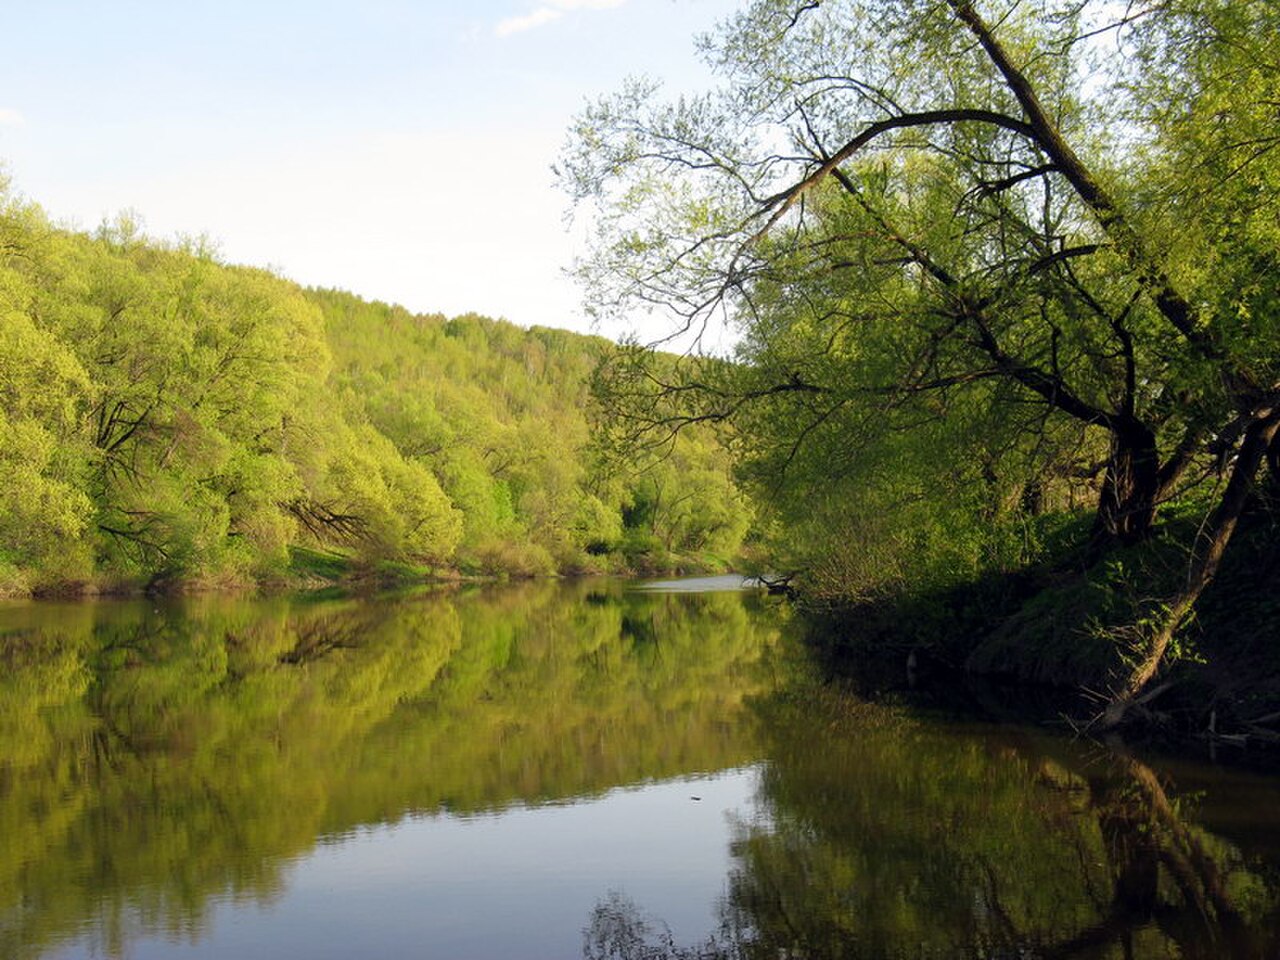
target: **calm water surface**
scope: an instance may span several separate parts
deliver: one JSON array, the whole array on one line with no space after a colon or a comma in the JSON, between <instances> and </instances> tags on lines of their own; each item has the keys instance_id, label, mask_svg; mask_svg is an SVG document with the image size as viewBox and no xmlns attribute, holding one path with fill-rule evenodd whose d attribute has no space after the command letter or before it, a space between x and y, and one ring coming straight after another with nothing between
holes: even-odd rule
<instances>
[{"instance_id":1,"label":"calm water surface","mask_svg":"<svg viewBox=\"0 0 1280 960\"><path fill-rule=\"evenodd\" d=\"M1182 759L1160 759L1029 729L934 721L901 705L868 703L812 675L777 606L724 580L638 590L611 583L539 584L373 600L226 600L0 605L0 956L19 958L758 958L1269 958L1280 957L1280 780Z\"/></svg>"}]
</instances>

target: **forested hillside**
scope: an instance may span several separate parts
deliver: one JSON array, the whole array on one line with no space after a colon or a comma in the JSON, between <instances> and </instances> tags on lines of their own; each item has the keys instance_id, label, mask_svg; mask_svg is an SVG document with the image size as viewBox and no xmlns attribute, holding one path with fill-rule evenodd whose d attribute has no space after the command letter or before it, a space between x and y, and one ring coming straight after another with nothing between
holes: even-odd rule
<instances>
[{"instance_id":1,"label":"forested hillside","mask_svg":"<svg viewBox=\"0 0 1280 960\"><path fill-rule=\"evenodd\" d=\"M666 455L605 471L592 440L588 377L610 345L601 339L475 317L420 316L335 291L306 290L264 270L228 266L201 243L158 244L125 216L91 236L58 228L35 206L6 192L0 196L0 525L0 594L288 580L298 574L541 574L714 566L737 553L749 522L749 508L730 482L725 458L710 433L688 434Z\"/></svg>"}]
</instances>

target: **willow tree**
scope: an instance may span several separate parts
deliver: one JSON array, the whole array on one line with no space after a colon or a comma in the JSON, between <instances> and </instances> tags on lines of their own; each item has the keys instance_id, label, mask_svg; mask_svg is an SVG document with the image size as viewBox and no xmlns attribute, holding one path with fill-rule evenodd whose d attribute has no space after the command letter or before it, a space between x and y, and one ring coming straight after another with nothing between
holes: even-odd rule
<instances>
[{"instance_id":1,"label":"willow tree","mask_svg":"<svg viewBox=\"0 0 1280 960\"><path fill-rule=\"evenodd\" d=\"M1150 533L1159 504L1177 495L1196 464L1225 476L1183 590L1162 604L1139 665L1116 691L1121 710L1154 675L1171 635L1212 577L1267 456L1275 473L1280 408L1275 116L1280 97L1280 10L1262 0L1155 0L1143 5L1084 0L976 3L971 0L759 0L702 42L706 57L725 82L710 94L665 101L655 84L638 82L586 109L574 130L560 172L578 203L591 205L598 235L582 271L598 312L627 315L642 307L664 309L678 330L700 333L723 322L740 332L740 366L691 363L677 377L656 377L641 355L615 377L621 412L637 430L670 429L692 420L732 420L773 434L769 455L783 469L835 424L861 445L929 418L973 418L1055 441L1031 446L1028 480L1075 435L1078 471L1097 450L1095 547L1139 541Z\"/></svg>"}]
</instances>

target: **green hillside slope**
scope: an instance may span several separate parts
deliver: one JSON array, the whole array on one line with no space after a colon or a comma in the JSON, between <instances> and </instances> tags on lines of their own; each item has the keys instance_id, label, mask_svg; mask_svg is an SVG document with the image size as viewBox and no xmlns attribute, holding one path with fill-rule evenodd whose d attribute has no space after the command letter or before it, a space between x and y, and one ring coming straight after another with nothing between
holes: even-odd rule
<instances>
[{"instance_id":1,"label":"green hillside slope","mask_svg":"<svg viewBox=\"0 0 1280 960\"><path fill-rule=\"evenodd\" d=\"M598 338L474 317L420 316L335 291L306 290L267 271L226 265L200 243L158 244L125 218L91 236L57 228L36 206L0 193L0 472L0 593L67 592L162 586L214 586L341 576L524 575L713 567L738 552L751 512L729 479L727 458L709 433L686 435L668 456L605 471L593 444L588 376L610 344Z\"/></svg>"}]
</instances>

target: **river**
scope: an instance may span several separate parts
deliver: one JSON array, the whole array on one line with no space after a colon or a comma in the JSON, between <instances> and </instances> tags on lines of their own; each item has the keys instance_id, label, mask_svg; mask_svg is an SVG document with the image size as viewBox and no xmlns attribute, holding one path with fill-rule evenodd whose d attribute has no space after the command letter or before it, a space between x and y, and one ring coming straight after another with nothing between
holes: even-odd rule
<instances>
[{"instance_id":1,"label":"river","mask_svg":"<svg viewBox=\"0 0 1280 960\"><path fill-rule=\"evenodd\" d=\"M27 958L513 958L651 960L709 958L1272 958L1280 956L1280 778L1183 756L1147 756L1044 728L942 718L898 700L868 702L809 664L783 606L730 580L636 586L617 582L530 583L364 599L283 597L0 604L0 957Z\"/></svg>"}]
</instances>

